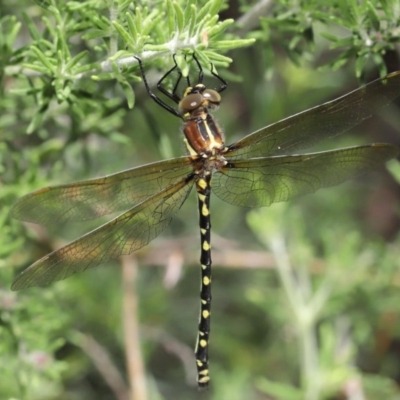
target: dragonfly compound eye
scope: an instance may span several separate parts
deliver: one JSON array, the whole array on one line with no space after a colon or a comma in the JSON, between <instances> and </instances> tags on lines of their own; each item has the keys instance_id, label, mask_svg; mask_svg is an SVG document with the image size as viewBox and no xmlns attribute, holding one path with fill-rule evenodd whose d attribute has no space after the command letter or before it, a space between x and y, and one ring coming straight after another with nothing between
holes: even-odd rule
<instances>
[{"instance_id":1,"label":"dragonfly compound eye","mask_svg":"<svg viewBox=\"0 0 400 400\"><path fill-rule=\"evenodd\" d=\"M204 97L202 94L198 93L193 93L188 95L182 99L179 105L179 108L185 112L188 112L194 110L199 107L200 107L203 101L204 101Z\"/></svg>"},{"instance_id":2,"label":"dragonfly compound eye","mask_svg":"<svg viewBox=\"0 0 400 400\"><path fill-rule=\"evenodd\" d=\"M211 103L217 105L219 105L221 101L221 97L219 93L215 90L209 89L207 89L202 92L203 97L209 101Z\"/></svg>"}]
</instances>

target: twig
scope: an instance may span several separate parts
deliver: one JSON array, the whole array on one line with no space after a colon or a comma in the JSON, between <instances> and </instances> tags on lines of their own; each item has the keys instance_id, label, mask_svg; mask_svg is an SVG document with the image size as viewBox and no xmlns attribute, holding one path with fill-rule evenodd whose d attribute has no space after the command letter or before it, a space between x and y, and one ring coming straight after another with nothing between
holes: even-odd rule
<instances>
[{"instance_id":1,"label":"twig","mask_svg":"<svg viewBox=\"0 0 400 400\"><path fill-rule=\"evenodd\" d=\"M245 14L237 20L237 25L240 27L239 32L242 34L251 30L260 25L260 17L268 14L274 5L274 1L270 0L261 0Z\"/></svg>"},{"instance_id":2,"label":"twig","mask_svg":"<svg viewBox=\"0 0 400 400\"><path fill-rule=\"evenodd\" d=\"M102 346L91 336L81 332L75 332L72 339L73 343L81 348L86 355L90 358L98 371L115 395L116 399L121 400L129 400L128 389L121 375L112 360L106 349Z\"/></svg>"},{"instance_id":3,"label":"twig","mask_svg":"<svg viewBox=\"0 0 400 400\"><path fill-rule=\"evenodd\" d=\"M138 317L138 300L136 294L135 288L137 272L137 264L134 256L121 257L122 271L123 303L123 317L124 331L128 377L131 395L131 400L147 400L146 379L141 350Z\"/></svg>"},{"instance_id":4,"label":"twig","mask_svg":"<svg viewBox=\"0 0 400 400\"><path fill-rule=\"evenodd\" d=\"M155 341L160 343L164 347L166 351L176 356L182 363L185 373L186 381L189 386L196 386L196 371L195 364L194 353L193 349L169 335L154 328L144 327L143 331L147 338Z\"/></svg>"}]
</instances>

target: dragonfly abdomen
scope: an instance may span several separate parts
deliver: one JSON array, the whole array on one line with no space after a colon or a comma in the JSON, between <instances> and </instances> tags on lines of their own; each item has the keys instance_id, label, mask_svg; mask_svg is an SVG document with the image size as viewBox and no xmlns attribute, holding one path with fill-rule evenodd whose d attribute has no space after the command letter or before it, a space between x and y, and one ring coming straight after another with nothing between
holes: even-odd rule
<instances>
[{"instance_id":1,"label":"dragonfly abdomen","mask_svg":"<svg viewBox=\"0 0 400 400\"><path fill-rule=\"evenodd\" d=\"M196 362L198 373L198 387L207 387L210 379L209 372L208 350L210 329L211 283L211 244L210 201L211 188L210 184L211 178L211 174L207 174L197 180L196 187L198 199L201 242L201 254L200 258L201 268L201 284L200 295L201 301L199 322L198 329L198 334L195 351Z\"/></svg>"}]
</instances>

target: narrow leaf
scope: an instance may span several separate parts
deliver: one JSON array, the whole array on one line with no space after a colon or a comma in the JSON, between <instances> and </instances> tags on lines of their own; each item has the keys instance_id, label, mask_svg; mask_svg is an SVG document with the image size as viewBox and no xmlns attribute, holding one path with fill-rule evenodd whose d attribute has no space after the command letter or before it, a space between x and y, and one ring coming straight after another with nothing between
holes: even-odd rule
<instances>
[{"instance_id":1,"label":"narrow leaf","mask_svg":"<svg viewBox=\"0 0 400 400\"><path fill-rule=\"evenodd\" d=\"M140 34L141 36L143 28L142 21L142 16L141 11L139 7L136 7L135 12L136 19L135 17L136 25L136 29L139 35Z\"/></svg>"},{"instance_id":2,"label":"narrow leaf","mask_svg":"<svg viewBox=\"0 0 400 400\"><path fill-rule=\"evenodd\" d=\"M82 38L86 40L97 39L97 38L109 36L109 33L110 32L99 29L94 29L94 28L92 29L83 35L82 34Z\"/></svg>"},{"instance_id":3,"label":"narrow leaf","mask_svg":"<svg viewBox=\"0 0 400 400\"><path fill-rule=\"evenodd\" d=\"M129 32L133 40L133 42L137 42L138 34L136 27L136 23L133 16L131 12L128 12L125 14L129 30Z\"/></svg>"},{"instance_id":4,"label":"narrow leaf","mask_svg":"<svg viewBox=\"0 0 400 400\"><path fill-rule=\"evenodd\" d=\"M75 67L88 53L88 50L85 50L83 51L72 58L67 62L66 67L67 69L71 69Z\"/></svg>"},{"instance_id":5,"label":"narrow leaf","mask_svg":"<svg viewBox=\"0 0 400 400\"><path fill-rule=\"evenodd\" d=\"M188 29L189 37L193 37L194 35L194 29L196 21L196 6L193 4L191 4L190 7L192 12L190 13L190 17Z\"/></svg>"},{"instance_id":6,"label":"narrow leaf","mask_svg":"<svg viewBox=\"0 0 400 400\"><path fill-rule=\"evenodd\" d=\"M9 47L12 47L13 44L16 39L22 25L21 22L15 20L15 18L12 18L11 30L8 34L7 40Z\"/></svg>"},{"instance_id":7,"label":"narrow leaf","mask_svg":"<svg viewBox=\"0 0 400 400\"><path fill-rule=\"evenodd\" d=\"M370 3L372 2L368 1L367 2L368 12L367 14L371 23L372 27L377 31L380 31L380 19L376 12L375 6Z\"/></svg>"},{"instance_id":8,"label":"narrow leaf","mask_svg":"<svg viewBox=\"0 0 400 400\"><path fill-rule=\"evenodd\" d=\"M58 13L58 11L51 3L46 0L33 0L37 5L46 10L52 13Z\"/></svg>"},{"instance_id":9,"label":"narrow leaf","mask_svg":"<svg viewBox=\"0 0 400 400\"><path fill-rule=\"evenodd\" d=\"M105 72L96 75L92 75L91 78L91 79L95 81L108 80L113 80L115 79L115 75L113 73L109 72Z\"/></svg>"},{"instance_id":10,"label":"narrow leaf","mask_svg":"<svg viewBox=\"0 0 400 400\"><path fill-rule=\"evenodd\" d=\"M193 0L188 0L185 5L184 18L184 26L186 27L190 25L191 21L191 20L195 19L196 9L193 10L193 7L192 7L194 4Z\"/></svg>"},{"instance_id":11,"label":"narrow leaf","mask_svg":"<svg viewBox=\"0 0 400 400\"><path fill-rule=\"evenodd\" d=\"M53 22L51 22L49 18L47 16L43 16L42 20L47 29L49 33L52 38L56 38L57 37L57 33L55 28Z\"/></svg>"},{"instance_id":12,"label":"narrow leaf","mask_svg":"<svg viewBox=\"0 0 400 400\"><path fill-rule=\"evenodd\" d=\"M132 39L128 32L116 21L113 21L112 23L118 32L121 37L126 43L127 44L133 46L135 44Z\"/></svg>"},{"instance_id":13,"label":"narrow leaf","mask_svg":"<svg viewBox=\"0 0 400 400\"><path fill-rule=\"evenodd\" d=\"M54 74L56 70L55 66L54 65L50 63L49 58L39 49L35 46L34 47L32 44L31 49L44 66L47 67L48 70Z\"/></svg>"},{"instance_id":14,"label":"narrow leaf","mask_svg":"<svg viewBox=\"0 0 400 400\"><path fill-rule=\"evenodd\" d=\"M219 13L224 2L224 0L214 0L210 3L212 3L209 13L212 15Z\"/></svg>"},{"instance_id":15,"label":"narrow leaf","mask_svg":"<svg viewBox=\"0 0 400 400\"><path fill-rule=\"evenodd\" d=\"M45 67L41 65L29 63L22 63L22 65L24 68L39 72L40 73L45 75L49 75L49 70Z\"/></svg>"},{"instance_id":16,"label":"narrow leaf","mask_svg":"<svg viewBox=\"0 0 400 400\"><path fill-rule=\"evenodd\" d=\"M171 0L166 0L167 16L168 36L169 39L174 34L175 28L175 17L174 8Z\"/></svg>"},{"instance_id":17,"label":"narrow leaf","mask_svg":"<svg viewBox=\"0 0 400 400\"><path fill-rule=\"evenodd\" d=\"M38 30L36 26L28 15L24 12L22 12L22 16L24 20L25 24L25 26L28 30L32 38L36 41L40 41L41 37L41 35Z\"/></svg>"},{"instance_id":18,"label":"narrow leaf","mask_svg":"<svg viewBox=\"0 0 400 400\"><path fill-rule=\"evenodd\" d=\"M213 26L208 30L208 34L209 38L215 37L221 33L234 23L234 20L232 19L227 19L218 24Z\"/></svg>"},{"instance_id":19,"label":"narrow leaf","mask_svg":"<svg viewBox=\"0 0 400 400\"><path fill-rule=\"evenodd\" d=\"M209 51L205 50L207 51L202 52L208 57L210 61L217 62L218 62L225 65L229 65L233 61L231 58L227 57L215 52Z\"/></svg>"},{"instance_id":20,"label":"narrow leaf","mask_svg":"<svg viewBox=\"0 0 400 400\"><path fill-rule=\"evenodd\" d=\"M233 49L235 48L249 46L255 42L255 39L239 39L237 40L222 40L215 43L213 43L212 48L215 49Z\"/></svg>"},{"instance_id":21,"label":"narrow leaf","mask_svg":"<svg viewBox=\"0 0 400 400\"><path fill-rule=\"evenodd\" d=\"M183 31L184 21L184 14L182 9L178 3L174 1L173 4L175 11L175 16L178 33Z\"/></svg>"},{"instance_id":22,"label":"narrow leaf","mask_svg":"<svg viewBox=\"0 0 400 400\"><path fill-rule=\"evenodd\" d=\"M119 80L119 84L120 84L123 90L127 100L129 109L132 109L134 106L135 101L135 97L134 92L130 84L125 80Z\"/></svg>"},{"instance_id":23,"label":"narrow leaf","mask_svg":"<svg viewBox=\"0 0 400 400\"><path fill-rule=\"evenodd\" d=\"M196 19L197 23L201 23L201 21L207 17L205 16L208 16L211 6L212 1L207 1L204 5L196 14Z\"/></svg>"}]
</instances>

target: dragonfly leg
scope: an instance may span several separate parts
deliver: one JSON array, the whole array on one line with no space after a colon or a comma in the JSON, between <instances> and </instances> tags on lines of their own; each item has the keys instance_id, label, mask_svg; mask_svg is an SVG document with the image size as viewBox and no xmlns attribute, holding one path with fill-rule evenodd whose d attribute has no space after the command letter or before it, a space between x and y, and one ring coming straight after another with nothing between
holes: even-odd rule
<instances>
[{"instance_id":1,"label":"dragonfly leg","mask_svg":"<svg viewBox=\"0 0 400 400\"><path fill-rule=\"evenodd\" d=\"M178 111L163 101L156 95L153 93L148 83L145 73L142 61L139 57L135 56L133 58L137 59L140 69L143 81L146 89L149 95L156 103L169 112L175 116L176 116L182 119L182 117ZM176 67L175 65L167 74L173 71ZM160 79L162 80L161 81L165 78L165 74L164 77Z\"/></svg>"}]
</instances>

